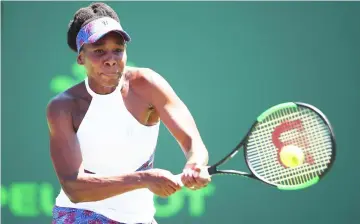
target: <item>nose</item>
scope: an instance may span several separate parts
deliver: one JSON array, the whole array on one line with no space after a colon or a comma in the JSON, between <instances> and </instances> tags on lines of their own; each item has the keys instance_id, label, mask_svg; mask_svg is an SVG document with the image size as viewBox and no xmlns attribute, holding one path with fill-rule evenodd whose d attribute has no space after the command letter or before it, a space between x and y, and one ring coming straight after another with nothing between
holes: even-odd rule
<instances>
[{"instance_id":1,"label":"nose","mask_svg":"<svg viewBox=\"0 0 360 224\"><path fill-rule=\"evenodd\" d=\"M107 59L104 63L106 66L111 67L115 66L117 63L117 62L112 56L111 58Z\"/></svg>"}]
</instances>

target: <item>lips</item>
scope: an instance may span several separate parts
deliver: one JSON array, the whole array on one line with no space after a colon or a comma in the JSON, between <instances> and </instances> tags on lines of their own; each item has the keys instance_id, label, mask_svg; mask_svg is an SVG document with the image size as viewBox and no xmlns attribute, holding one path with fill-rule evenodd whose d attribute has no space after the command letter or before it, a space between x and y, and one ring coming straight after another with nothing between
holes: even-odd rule
<instances>
[{"instance_id":1,"label":"lips","mask_svg":"<svg viewBox=\"0 0 360 224\"><path fill-rule=\"evenodd\" d=\"M120 73L114 72L105 72L100 74L103 75L111 77L115 77L120 75Z\"/></svg>"},{"instance_id":2,"label":"lips","mask_svg":"<svg viewBox=\"0 0 360 224\"><path fill-rule=\"evenodd\" d=\"M118 74L116 73L106 73L103 75L110 76L118 76Z\"/></svg>"}]
</instances>

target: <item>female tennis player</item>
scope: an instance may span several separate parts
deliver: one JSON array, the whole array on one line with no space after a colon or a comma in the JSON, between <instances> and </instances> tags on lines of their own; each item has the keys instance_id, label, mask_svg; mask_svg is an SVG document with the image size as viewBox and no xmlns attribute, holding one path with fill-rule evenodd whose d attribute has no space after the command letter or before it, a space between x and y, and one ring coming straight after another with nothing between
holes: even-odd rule
<instances>
[{"instance_id":1,"label":"female tennis player","mask_svg":"<svg viewBox=\"0 0 360 224\"><path fill-rule=\"evenodd\" d=\"M167 197L178 191L181 187L176 177L170 171L153 168L154 157L161 120L179 143L187 159L181 178L184 186L195 190L205 187L211 178L199 176L200 170L206 168L208 161L208 153L191 114L185 105L164 78L151 69L130 67L126 66L126 44L130 41L130 37L120 24L118 16L111 7L103 3L94 3L78 10L69 24L67 39L69 47L77 53L77 62L86 68L87 78L82 82L72 87L53 98L47 106L47 117L49 128L51 157L55 171L61 185L61 191L57 197L53 212L53 223L157 223L154 219L155 210L153 196Z\"/></svg>"}]
</instances>

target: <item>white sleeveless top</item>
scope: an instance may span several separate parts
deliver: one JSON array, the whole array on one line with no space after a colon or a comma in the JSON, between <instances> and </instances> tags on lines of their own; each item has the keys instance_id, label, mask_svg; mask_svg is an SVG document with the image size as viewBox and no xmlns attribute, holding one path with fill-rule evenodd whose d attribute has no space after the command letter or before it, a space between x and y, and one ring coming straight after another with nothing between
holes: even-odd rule
<instances>
[{"instance_id":1,"label":"white sleeveless top","mask_svg":"<svg viewBox=\"0 0 360 224\"><path fill-rule=\"evenodd\" d=\"M92 96L92 100L87 112L80 125L77 134L81 149L83 160L84 169L91 171L100 176L111 176L134 172L142 167L152 163L157 142L159 130L159 122L153 126L144 126L137 121L126 108L120 91L123 81L122 77L116 90L109 94L105 95L98 94L90 89L87 77L85 83L88 93ZM54 202L58 206L84 209L96 212L116 221L129 224L136 223L150 223L153 219L155 214L155 210L153 198L153 193L147 189L140 189L132 191L97 202L72 203L62 189Z\"/></svg>"}]
</instances>

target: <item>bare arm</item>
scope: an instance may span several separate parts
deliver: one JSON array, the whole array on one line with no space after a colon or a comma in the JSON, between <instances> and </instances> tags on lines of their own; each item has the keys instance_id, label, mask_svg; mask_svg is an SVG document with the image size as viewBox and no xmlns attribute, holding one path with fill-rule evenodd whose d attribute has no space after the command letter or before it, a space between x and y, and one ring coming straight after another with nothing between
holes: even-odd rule
<instances>
[{"instance_id":1,"label":"bare arm","mask_svg":"<svg viewBox=\"0 0 360 224\"><path fill-rule=\"evenodd\" d=\"M164 124L172 134L182 148L187 160L187 164L207 165L208 161L208 152L203 142L193 117L187 107L177 95L167 81L155 72L149 69L140 69L135 71L135 81L133 83L140 88L133 88L138 90L138 94L143 97L154 106Z\"/></svg>"},{"instance_id":2,"label":"bare arm","mask_svg":"<svg viewBox=\"0 0 360 224\"><path fill-rule=\"evenodd\" d=\"M107 177L101 177L84 173L82 165L82 157L78 140L72 126L71 112L72 102L68 97L62 96L51 101L47 108L47 115L50 139L50 153L54 168L60 183L63 189L73 203L92 201L96 201L101 200L137 189L148 187L149 176L149 172L136 172L117 176ZM178 187L174 186L175 190Z\"/></svg>"}]
</instances>

